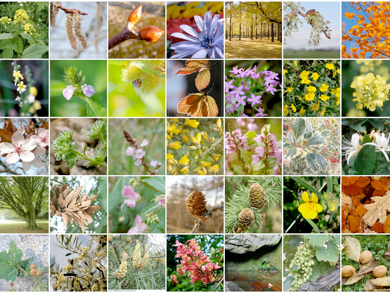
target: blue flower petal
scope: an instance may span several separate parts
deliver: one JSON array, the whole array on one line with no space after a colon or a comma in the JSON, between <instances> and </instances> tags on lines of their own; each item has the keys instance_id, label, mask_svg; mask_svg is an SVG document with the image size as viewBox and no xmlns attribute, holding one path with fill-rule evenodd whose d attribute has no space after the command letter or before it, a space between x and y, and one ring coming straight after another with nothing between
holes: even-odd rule
<instances>
[{"instance_id":1,"label":"blue flower petal","mask_svg":"<svg viewBox=\"0 0 390 293\"><path fill-rule=\"evenodd\" d=\"M195 53L191 58L206 58L207 56L208 50L206 49L202 49L204 50L201 50Z\"/></svg>"},{"instance_id":2,"label":"blue flower petal","mask_svg":"<svg viewBox=\"0 0 390 293\"><path fill-rule=\"evenodd\" d=\"M199 40L195 38L185 34L181 33L172 33L171 36L185 40L194 42L195 43L199 43Z\"/></svg>"},{"instance_id":3,"label":"blue flower petal","mask_svg":"<svg viewBox=\"0 0 390 293\"><path fill-rule=\"evenodd\" d=\"M199 36L198 32L197 32L191 27L187 25L181 25L180 28L184 31L191 35L192 36L196 38L199 38Z\"/></svg>"}]
</instances>

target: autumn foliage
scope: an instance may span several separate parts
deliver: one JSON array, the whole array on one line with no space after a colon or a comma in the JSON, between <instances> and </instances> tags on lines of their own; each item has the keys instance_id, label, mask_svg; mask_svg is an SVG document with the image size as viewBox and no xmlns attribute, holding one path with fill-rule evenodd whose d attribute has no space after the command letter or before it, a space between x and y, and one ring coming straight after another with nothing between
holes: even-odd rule
<instances>
[{"instance_id":1,"label":"autumn foliage","mask_svg":"<svg viewBox=\"0 0 390 293\"><path fill-rule=\"evenodd\" d=\"M344 15L347 19L352 20L352 24L343 23L342 40L342 58L364 58L379 59L388 58L390 55L390 45L387 41L390 34L388 30L390 19L389 21L390 11L390 2L352 2L344 4Z\"/></svg>"},{"instance_id":2,"label":"autumn foliage","mask_svg":"<svg viewBox=\"0 0 390 293\"><path fill-rule=\"evenodd\" d=\"M375 177L342 177L342 227L343 233L370 233L374 232L381 233L390 233L390 177L381 177L379 180Z\"/></svg>"}]
</instances>

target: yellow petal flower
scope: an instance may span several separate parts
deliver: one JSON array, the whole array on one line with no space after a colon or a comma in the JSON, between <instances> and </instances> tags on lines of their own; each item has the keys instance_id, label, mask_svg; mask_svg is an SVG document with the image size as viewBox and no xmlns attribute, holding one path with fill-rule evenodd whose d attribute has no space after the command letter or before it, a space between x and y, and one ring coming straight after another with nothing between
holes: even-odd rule
<instances>
[{"instance_id":1,"label":"yellow petal flower","mask_svg":"<svg viewBox=\"0 0 390 293\"><path fill-rule=\"evenodd\" d=\"M187 174L188 170L188 167L185 167L179 171L182 173L183 173L183 175Z\"/></svg>"},{"instance_id":2,"label":"yellow petal flower","mask_svg":"<svg viewBox=\"0 0 390 293\"><path fill-rule=\"evenodd\" d=\"M195 146L190 146L189 148L192 150L197 150L197 147Z\"/></svg>"},{"instance_id":3,"label":"yellow petal flower","mask_svg":"<svg viewBox=\"0 0 390 293\"><path fill-rule=\"evenodd\" d=\"M215 165L209 168L208 171L209 173L213 173L215 174L219 172L219 166L220 165L216 164Z\"/></svg>"},{"instance_id":4,"label":"yellow petal flower","mask_svg":"<svg viewBox=\"0 0 390 293\"><path fill-rule=\"evenodd\" d=\"M204 132L203 137L207 142L209 139L209 138L206 132Z\"/></svg>"},{"instance_id":5,"label":"yellow petal flower","mask_svg":"<svg viewBox=\"0 0 390 293\"><path fill-rule=\"evenodd\" d=\"M194 119L195 120L188 119L190 118L185 118L186 123L185 124L193 128L197 128L199 124L199 122L198 122Z\"/></svg>"},{"instance_id":6,"label":"yellow petal flower","mask_svg":"<svg viewBox=\"0 0 390 293\"><path fill-rule=\"evenodd\" d=\"M172 142L168 144L168 148L177 149L181 148L180 142Z\"/></svg>"},{"instance_id":7,"label":"yellow petal flower","mask_svg":"<svg viewBox=\"0 0 390 293\"><path fill-rule=\"evenodd\" d=\"M202 143L201 142L201 137L202 139L201 133L198 133L196 136L197 145L198 144Z\"/></svg>"},{"instance_id":8,"label":"yellow petal flower","mask_svg":"<svg viewBox=\"0 0 390 293\"><path fill-rule=\"evenodd\" d=\"M167 156L167 160L170 160L174 158L174 156L170 153L168 153Z\"/></svg>"},{"instance_id":9,"label":"yellow petal flower","mask_svg":"<svg viewBox=\"0 0 390 293\"><path fill-rule=\"evenodd\" d=\"M188 155L184 155L179 161L180 162L178 163L183 165L188 163L189 161L188 157L186 156Z\"/></svg>"},{"instance_id":10,"label":"yellow petal flower","mask_svg":"<svg viewBox=\"0 0 390 293\"><path fill-rule=\"evenodd\" d=\"M202 164L200 165L207 167L211 165L212 163L211 162L203 161L199 163Z\"/></svg>"},{"instance_id":11,"label":"yellow petal flower","mask_svg":"<svg viewBox=\"0 0 390 293\"><path fill-rule=\"evenodd\" d=\"M189 140L189 138L185 135L181 135L181 136L183 143L187 143Z\"/></svg>"}]
</instances>

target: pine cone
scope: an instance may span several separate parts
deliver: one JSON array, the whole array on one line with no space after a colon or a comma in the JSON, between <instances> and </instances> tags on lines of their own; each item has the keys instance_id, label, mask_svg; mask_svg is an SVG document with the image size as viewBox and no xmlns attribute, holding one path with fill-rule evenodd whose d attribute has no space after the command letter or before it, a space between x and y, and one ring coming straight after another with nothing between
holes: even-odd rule
<instances>
[{"instance_id":1,"label":"pine cone","mask_svg":"<svg viewBox=\"0 0 390 293\"><path fill-rule=\"evenodd\" d=\"M54 215L62 217L65 223L65 226L67 226L69 222L75 221L76 225L80 226L83 232L85 232L85 224L92 223L92 219L93 213L100 210L102 208L99 206L91 206L92 202L98 198L98 195L93 195L87 198L87 194L85 193L81 195L80 194L84 186L79 187L72 191L65 183L64 185L60 186L54 186L50 193L50 215L54 214Z\"/></svg>"},{"instance_id":2,"label":"pine cone","mask_svg":"<svg viewBox=\"0 0 390 293\"><path fill-rule=\"evenodd\" d=\"M255 219L254 218L254 214L253 210L249 208L245 208L240 212L238 216L239 220L239 226L245 230L253 224Z\"/></svg>"},{"instance_id":3,"label":"pine cone","mask_svg":"<svg viewBox=\"0 0 390 293\"><path fill-rule=\"evenodd\" d=\"M194 191L188 195L186 202L186 207L188 212L193 215L201 219L206 211L206 202L205 197L202 192L198 191Z\"/></svg>"},{"instance_id":4,"label":"pine cone","mask_svg":"<svg viewBox=\"0 0 390 293\"><path fill-rule=\"evenodd\" d=\"M263 208L266 202L265 194L263 188L259 184L255 183L251 185L249 192L249 199L250 205L252 208L261 209Z\"/></svg>"}]
</instances>

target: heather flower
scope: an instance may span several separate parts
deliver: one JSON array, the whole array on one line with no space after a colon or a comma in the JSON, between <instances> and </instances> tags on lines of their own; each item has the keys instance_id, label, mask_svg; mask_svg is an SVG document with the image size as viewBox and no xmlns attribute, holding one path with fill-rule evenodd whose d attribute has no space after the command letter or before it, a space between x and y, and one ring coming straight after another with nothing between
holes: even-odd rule
<instances>
[{"instance_id":1,"label":"heather flower","mask_svg":"<svg viewBox=\"0 0 390 293\"><path fill-rule=\"evenodd\" d=\"M85 96L90 97L94 94L95 94L95 92L94 88L90 85L83 84L85 85L82 86L82 90Z\"/></svg>"},{"instance_id":2,"label":"heather flower","mask_svg":"<svg viewBox=\"0 0 390 293\"><path fill-rule=\"evenodd\" d=\"M176 52L171 58L183 58L191 56L194 58L224 58L224 40L223 36L224 28L223 19L219 19L221 15L215 14L212 19L212 12L210 11L204 14L204 19L197 15L194 17L197 25L197 30L187 25L181 25L180 28L188 34L180 33L173 33L171 36L185 40L177 43L171 44L170 48Z\"/></svg>"},{"instance_id":3,"label":"heather flower","mask_svg":"<svg viewBox=\"0 0 390 293\"><path fill-rule=\"evenodd\" d=\"M68 100L70 100L72 97L74 93L77 88L73 86L69 85L63 90L63 96Z\"/></svg>"},{"instance_id":4,"label":"heather flower","mask_svg":"<svg viewBox=\"0 0 390 293\"><path fill-rule=\"evenodd\" d=\"M8 164L12 164L17 163L20 159L23 162L30 162L34 160L35 156L32 150L36 149L36 143L35 139L25 139L23 135L19 130L13 133L12 139L12 143L4 142L0 143L0 150L2 155L8 154L5 159Z\"/></svg>"},{"instance_id":5,"label":"heather flower","mask_svg":"<svg viewBox=\"0 0 390 293\"><path fill-rule=\"evenodd\" d=\"M49 145L49 130L43 128L39 128L38 131L38 135L33 135L32 134L31 139L35 139L38 146L43 148Z\"/></svg>"},{"instance_id":6,"label":"heather flower","mask_svg":"<svg viewBox=\"0 0 390 293\"><path fill-rule=\"evenodd\" d=\"M137 214L135 221L136 222L136 226L128 231L128 233L133 234L146 232L150 232L150 230L149 226L145 223L143 223L141 217Z\"/></svg>"},{"instance_id":7,"label":"heather flower","mask_svg":"<svg viewBox=\"0 0 390 293\"><path fill-rule=\"evenodd\" d=\"M141 196L137 193L134 190L131 186L127 185L123 187L122 192L123 197L128 198L126 199L125 199L123 204L121 205L121 209L122 211L123 207L125 204L130 207L134 207L136 206L136 202L140 200L141 198Z\"/></svg>"}]
</instances>

